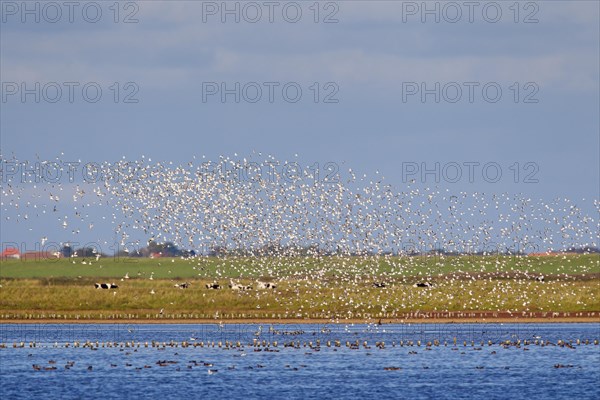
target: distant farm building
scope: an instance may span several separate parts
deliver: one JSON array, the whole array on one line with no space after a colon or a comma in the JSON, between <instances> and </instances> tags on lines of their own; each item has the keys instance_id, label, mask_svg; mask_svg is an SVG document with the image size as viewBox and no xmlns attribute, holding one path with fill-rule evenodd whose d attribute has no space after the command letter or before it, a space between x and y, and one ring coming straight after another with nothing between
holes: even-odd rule
<instances>
[{"instance_id":1,"label":"distant farm building","mask_svg":"<svg viewBox=\"0 0 600 400\"><path fill-rule=\"evenodd\" d=\"M51 259L60 258L61 256L60 252L42 251L32 251L21 254L18 248L6 248L1 255L1 259L4 260L16 259L25 260L32 260Z\"/></svg>"},{"instance_id":2,"label":"distant farm building","mask_svg":"<svg viewBox=\"0 0 600 400\"><path fill-rule=\"evenodd\" d=\"M7 248L2 252L1 256L3 260L12 259L20 259L21 255L18 249L16 248L9 248L11 247Z\"/></svg>"}]
</instances>

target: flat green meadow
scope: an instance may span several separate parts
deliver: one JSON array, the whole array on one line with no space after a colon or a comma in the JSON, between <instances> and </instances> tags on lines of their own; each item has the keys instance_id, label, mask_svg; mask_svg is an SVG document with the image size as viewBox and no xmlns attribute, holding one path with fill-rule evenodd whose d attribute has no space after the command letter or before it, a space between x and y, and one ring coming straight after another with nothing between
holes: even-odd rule
<instances>
[{"instance_id":1,"label":"flat green meadow","mask_svg":"<svg viewBox=\"0 0 600 400\"><path fill-rule=\"evenodd\" d=\"M23 319L128 319L151 320L167 318L177 319L316 318L398 318L407 313L451 312L576 313L600 311L600 257L596 254L585 255L525 256L353 257L292 258L288 257L252 258L235 257L225 258L208 257L191 259L105 258L95 259L13 260L0 262L0 320ZM93 288L96 282L116 283L119 288L105 290ZM227 286L231 281L253 287L243 291L234 291ZM269 282L276 285L275 289L259 289L256 281ZM222 290L206 289L205 284L218 282ZM189 289L179 289L174 285L189 281ZM431 287L418 287L414 284L427 282Z\"/></svg>"}]
</instances>

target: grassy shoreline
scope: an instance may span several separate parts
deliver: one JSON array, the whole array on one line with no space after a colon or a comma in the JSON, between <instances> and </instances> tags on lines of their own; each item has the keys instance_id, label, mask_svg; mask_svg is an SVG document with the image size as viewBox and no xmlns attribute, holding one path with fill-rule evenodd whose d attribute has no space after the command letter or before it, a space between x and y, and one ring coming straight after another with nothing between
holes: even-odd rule
<instances>
[{"instance_id":1,"label":"grassy shoreline","mask_svg":"<svg viewBox=\"0 0 600 400\"><path fill-rule=\"evenodd\" d=\"M220 320L208 319L186 320L176 319L168 320L160 319L138 320L90 320L70 319L58 321L53 319L22 319L0 320L0 324L103 324L107 325L114 324L124 325L143 324L183 324L187 325L234 324L268 324L273 325L278 324L285 325L308 324L318 325L337 324L378 324L380 320L344 319L340 320L322 319L280 319L258 318ZM597 317L569 317L537 318L526 317L522 318L517 317L513 318L442 318L392 319L381 320L381 325L392 324L461 324L470 323L474 324L489 323L516 323L539 324L568 323L600 323L600 313L596 312Z\"/></svg>"},{"instance_id":2,"label":"grassy shoreline","mask_svg":"<svg viewBox=\"0 0 600 400\"><path fill-rule=\"evenodd\" d=\"M447 322L486 318L509 321L533 318L537 321L582 320L600 315L600 258L596 255L574 255L566 257L446 257L441 259L386 257L368 260L336 257L318 260L305 260L301 263L277 269L270 268L283 260L258 260L245 258L185 260L176 259L104 260L93 261L80 259L28 261L4 261L0 263L0 324L15 321L135 321L144 322L205 321L301 321L353 321L404 320ZM252 290L237 292L227 287L230 280L252 286ZM94 282L115 282L120 288L105 290L94 289ZM273 282L277 289L258 290L257 280ZM215 282L216 276L223 290L206 289L205 284ZM179 289L174 285L185 281L191 283L188 289ZM430 282L432 287L414 287L419 282ZM470 313L474 316L458 317L455 313Z\"/></svg>"},{"instance_id":3,"label":"grassy shoreline","mask_svg":"<svg viewBox=\"0 0 600 400\"><path fill-rule=\"evenodd\" d=\"M0 323L12 320L50 320L58 322L68 320L134 320L145 321L162 320L170 322L177 320L209 321L248 320L350 320L433 319L445 321L467 313L459 319L497 318L508 319L533 317L537 319L572 318L600 316L600 280L546 282L503 280L470 280L442 284L429 288L418 288L404 282L395 282L384 288L375 288L368 282L347 284L342 287L325 285L317 289L312 288L313 282L301 280L278 282L275 290L236 292L229 289L211 290L203 288L206 281L192 281L189 289L177 289L171 280L131 280L119 283L119 288L111 290L94 289L93 284L66 283L50 284L42 280L20 280L3 281L0 290Z\"/></svg>"}]
</instances>

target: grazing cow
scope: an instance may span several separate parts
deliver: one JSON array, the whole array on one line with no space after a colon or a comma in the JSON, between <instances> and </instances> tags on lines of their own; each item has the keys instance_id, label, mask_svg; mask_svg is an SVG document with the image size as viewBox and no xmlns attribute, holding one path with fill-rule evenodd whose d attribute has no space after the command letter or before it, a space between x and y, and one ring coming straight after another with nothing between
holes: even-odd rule
<instances>
[{"instance_id":1,"label":"grazing cow","mask_svg":"<svg viewBox=\"0 0 600 400\"><path fill-rule=\"evenodd\" d=\"M386 287L386 283L384 282L374 282L373 285L373 287L378 288L384 288Z\"/></svg>"},{"instance_id":2,"label":"grazing cow","mask_svg":"<svg viewBox=\"0 0 600 400\"><path fill-rule=\"evenodd\" d=\"M539 282L544 282L544 276L539 276L534 279Z\"/></svg>"},{"instance_id":3,"label":"grazing cow","mask_svg":"<svg viewBox=\"0 0 600 400\"><path fill-rule=\"evenodd\" d=\"M230 288L234 291L242 291L251 290L252 288L252 286L245 286L238 283L234 283L233 281L230 281L229 288Z\"/></svg>"},{"instance_id":4,"label":"grazing cow","mask_svg":"<svg viewBox=\"0 0 600 400\"><path fill-rule=\"evenodd\" d=\"M206 289L212 289L216 290L221 289L221 286L216 282L208 284L205 285Z\"/></svg>"},{"instance_id":5,"label":"grazing cow","mask_svg":"<svg viewBox=\"0 0 600 400\"><path fill-rule=\"evenodd\" d=\"M181 289L185 289L189 288L190 284L187 282L183 282L185 283L175 284L174 287Z\"/></svg>"},{"instance_id":6,"label":"grazing cow","mask_svg":"<svg viewBox=\"0 0 600 400\"><path fill-rule=\"evenodd\" d=\"M265 282L257 281L257 289L275 289L276 287L276 285L274 284L269 282Z\"/></svg>"},{"instance_id":7,"label":"grazing cow","mask_svg":"<svg viewBox=\"0 0 600 400\"><path fill-rule=\"evenodd\" d=\"M119 286L113 283L95 283L95 288L98 289L115 289Z\"/></svg>"},{"instance_id":8,"label":"grazing cow","mask_svg":"<svg viewBox=\"0 0 600 400\"><path fill-rule=\"evenodd\" d=\"M413 285L415 287L431 287L432 285L431 283L427 282L420 282Z\"/></svg>"}]
</instances>

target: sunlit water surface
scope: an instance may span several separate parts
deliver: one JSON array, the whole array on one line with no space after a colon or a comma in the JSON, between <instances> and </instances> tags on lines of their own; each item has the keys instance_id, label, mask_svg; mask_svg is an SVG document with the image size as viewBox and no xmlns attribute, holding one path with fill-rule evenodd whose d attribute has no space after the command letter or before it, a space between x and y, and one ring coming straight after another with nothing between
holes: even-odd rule
<instances>
[{"instance_id":1,"label":"sunlit water surface","mask_svg":"<svg viewBox=\"0 0 600 400\"><path fill-rule=\"evenodd\" d=\"M600 399L600 346L592 343L600 337L600 324L443 324L361 325L330 324L274 325L206 325L150 324L138 325L0 324L0 342L7 347L0 349L0 394L2 399L185 398L285 398L289 399L370 398L421 398L452 399L465 398ZM87 341L94 343L88 347L74 347L74 341L81 346ZM556 345L560 339L573 346ZM358 350L346 346L357 342ZM191 346L181 347L184 340ZM262 340L271 345L262 347ZM508 340L512 345L501 346Z\"/></svg>"}]
</instances>

